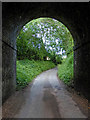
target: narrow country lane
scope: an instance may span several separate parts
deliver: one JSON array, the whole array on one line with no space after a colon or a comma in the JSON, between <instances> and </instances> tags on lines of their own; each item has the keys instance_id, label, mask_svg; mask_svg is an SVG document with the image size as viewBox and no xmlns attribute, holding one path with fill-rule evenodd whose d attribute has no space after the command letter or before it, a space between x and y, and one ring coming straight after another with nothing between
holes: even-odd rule
<instances>
[{"instance_id":1,"label":"narrow country lane","mask_svg":"<svg viewBox=\"0 0 90 120\"><path fill-rule=\"evenodd\" d=\"M42 73L36 77L32 84L27 87L23 90L17 92L8 99L4 104L2 110L3 108L3 118L86 118L86 117L81 111L78 106L72 98L70 94L63 86L61 82L60 83L57 77L57 70L55 67L54 69L48 70Z\"/></svg>"}]
</instances>

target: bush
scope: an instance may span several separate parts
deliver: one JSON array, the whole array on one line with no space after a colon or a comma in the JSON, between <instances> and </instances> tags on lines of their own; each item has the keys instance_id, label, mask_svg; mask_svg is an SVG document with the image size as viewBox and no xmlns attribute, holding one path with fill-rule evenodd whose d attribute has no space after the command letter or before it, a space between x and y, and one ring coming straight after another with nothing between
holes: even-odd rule
<instances>
[{"instance_id":1,"label":"bush","mask_svg":"<svg viewBox=\"0 0 90 120\"><path fill-rule=\"evenodd\" d=\"M55 67L54 63L53 63L50 61L35 61L33 60L31 61L27 59L25 60L17 60L17 75L16 79L17 81L17 85L16 89L18 90L22 88L23 88L29 84L29 82L30 82L39 74L44 71Z\"/></svg>"},{"instance_id":2,"label":"bush","mask_svg":"<svg viewBox=\"0 0 90 120\"><path fill-rule=\"evenodd\" d=\"M63 63L58 65L58 77L62 80L63 80L65 84L70 85L72 84L73 76L73 55L69 55L66 59L66 60L63 61Z\"/></svg>"}]
</instances>

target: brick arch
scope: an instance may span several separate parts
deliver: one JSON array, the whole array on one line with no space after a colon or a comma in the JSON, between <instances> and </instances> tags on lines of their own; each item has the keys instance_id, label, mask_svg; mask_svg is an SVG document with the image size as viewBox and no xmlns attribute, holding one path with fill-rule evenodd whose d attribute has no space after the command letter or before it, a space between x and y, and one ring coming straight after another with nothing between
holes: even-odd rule
<instances>
[{"instance_id":1,"label":"brick arch","mask_svg":"<svg viewBox=\"0 0 90 120\"><path fill-rule=\"evenodd\" d=\"M88 28L87 30L88 24L88 12L87 7L88 9L88 5L86 2L85 4L79 3L81 4L73 3L44 3L40 2L36 3L20 3L16 2L18 3L3 3L2 6L2 22L3 22L2 26L2 30L3 34L2 33L3 52L3 58L2 56L3 64L3 79L2 83L3 93L3 101L4 101L15 91L16 79L16 38L23 25L24 25L31 20L34 19L42 17L48 17L56 19L64 24L70 31L74 39L74 85L76 90L82 92L87 98L88 92L88 74L89 70L87 66L89 65L89 60L90 43L88 39Z\"/></svg>"}]
</instances>

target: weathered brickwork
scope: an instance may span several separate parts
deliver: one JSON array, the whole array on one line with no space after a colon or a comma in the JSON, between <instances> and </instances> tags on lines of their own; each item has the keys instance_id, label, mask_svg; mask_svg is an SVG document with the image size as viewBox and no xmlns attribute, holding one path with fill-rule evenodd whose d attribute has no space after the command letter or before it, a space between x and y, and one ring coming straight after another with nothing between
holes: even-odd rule
<instances>
[{"instance_id":1,"label":"weathered brickwork","mask_svg":"<svg viewBox=\"0 0 90 120\"><path fill-rule=\"evenodd\" d=\"M16 37L18 34L23 25L24 25L31 20L34 19L41 17L47 17L54 18L60 21L67 26L70 31L71 32L74 39L74 64L74 79L75 89L82 92L87 98L88 92L88 84L89 78L88 74L89 72L88 65L89 67L90 49L90 42L88 39L88 3L43 3L20 3L16 2L18 3L3 3L2 16L3 25L2 23L3 43L3 82L2 80L3 86L3 101L15 91L16 79L16 63L15 65L16 59Z\"/></svg>"}]
</instances>

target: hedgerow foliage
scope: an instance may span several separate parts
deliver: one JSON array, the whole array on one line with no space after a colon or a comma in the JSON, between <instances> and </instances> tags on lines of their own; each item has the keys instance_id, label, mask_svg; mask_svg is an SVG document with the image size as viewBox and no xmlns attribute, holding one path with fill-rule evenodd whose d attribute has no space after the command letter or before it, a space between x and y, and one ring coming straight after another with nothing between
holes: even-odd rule
<instances>
[{"instance_id":1,"label":"hedgerow foliage","mask_svg":"<svg viewBox=\"0 0 90 120\"><path fill-rule=\"evenodd\" d=\"M55 64L50 61L35 61L33 60L31 61L27 59L25 60L17 60L17 90L21 89L22 88L23 88L29 84L29 82L30 82L39 74L44 71L55 67Z\"/></svg>"},{"instance_id":2,"label":"hedgerow foliage","mask_svg":"<svg viewBox=\"0 0 90 120\"><path fill-rule=\"evenodd\" d=\"M62 81L63 79L64 83L70 86L72 85L73 79L73 54L71 54L64 60L63 60L62 64L59 64L58 67L58 76Z\"/></svg>"}]
</instances>

